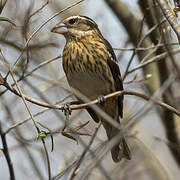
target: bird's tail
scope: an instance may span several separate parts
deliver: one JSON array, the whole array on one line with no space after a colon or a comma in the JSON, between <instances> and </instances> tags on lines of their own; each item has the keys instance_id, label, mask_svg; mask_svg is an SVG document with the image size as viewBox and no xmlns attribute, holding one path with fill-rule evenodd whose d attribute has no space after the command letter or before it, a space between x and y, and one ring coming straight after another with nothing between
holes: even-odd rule
<instances>
[{"instance_id":1,"label":"bird's tail","mask_svg":"<svg viewBox=\"0 0 180 180\"><path fill-rule=\"evenodd\" d=\"M121 161L122 157L123 158L130 160L131 158L131 153L129 148L124 138L124 136L121 140L121 142L117 145L112 148L111 151L112 158L114 162L118 162Z\"/></svg>"},{"instance_id":2,"label":"bird's tail","mask_svg":"<svg viewBox=\"0 0 180 180\"><path fill-rule=\"evenodd\" d=\"M111 150L111 152L112 158L114 162L118 162L123 158L128 159L126 160L130 160L131 158L131 153L129 148L124 137L122 137L119 143L120 144L115 145ZM111 128L106 128L106 132L109 140L110 140L118 134L119 130L118 130L111 126Z\"/></svg>"}]
</instances>

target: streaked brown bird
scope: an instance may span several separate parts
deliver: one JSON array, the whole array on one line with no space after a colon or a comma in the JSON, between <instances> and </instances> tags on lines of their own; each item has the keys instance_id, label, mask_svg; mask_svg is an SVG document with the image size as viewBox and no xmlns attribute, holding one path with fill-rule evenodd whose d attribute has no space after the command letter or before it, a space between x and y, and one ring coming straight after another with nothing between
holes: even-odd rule
<instances>
[{"instance_id":1,"label":"streaked brown bird","mask_svg":"<svg viewBox=\"0 0 180 180\"><path fill-rule=\"evenodd\" d=\"M120 72L119 68L116 62L117 60L114 52L111 46L107 40L103 37L97 25L93 20L88 17L84 16L72 16L63 20L52 29L52 33L53 32L64 35L66 40L66 44L63 51L63 66L69 85L80 92L91 100L97 99L101 95L105 95L119 90L123 90L123 86ZM116 121L120 124L120 117L123 118L123 96L119 97L114 97L106 100L104 105L98 105L99 107ZM127 144L123 136L119 144L114 146L111 150L112 158L115 162L119 162L122 158L131 159L131 154ZM100 116L93 111L92 109L88 108L87 110L96 123L97 122L101 121L106 131L109 141L118 134L119 130L113 126Z\"/></svg>"}]
</instances>

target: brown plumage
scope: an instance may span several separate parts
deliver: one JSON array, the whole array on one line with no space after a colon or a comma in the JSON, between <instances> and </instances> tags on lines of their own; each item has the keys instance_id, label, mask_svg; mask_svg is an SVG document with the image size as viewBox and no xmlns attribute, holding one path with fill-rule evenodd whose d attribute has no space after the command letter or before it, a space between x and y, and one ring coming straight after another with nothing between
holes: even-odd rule
<instances>
[{"instance_id":1,"label":"brown plumage","mask_svg":"<svg viewBox=\"0 0 180 180\"><path fill-rule=\"evenodd\" d=\"M104 39L101 33L98 28L97 24L91 19L87 17L83 16L72 16L65 19L55 26L51 31L61 34L63 34L66 39L66 44L64 48L63 55L63 66L69 85L80 92L91 100L97 99L100 95L105 95L119 90L123 90L123 86L120 72L119 68L116 62L116 57L112 48L108 41ZM123 118L123 96L119 97L114 97L106 100L105 105L97 105L116 121L119 123L120 122L119 117ZM131 159L131 154L123 136L119 144L114 146L111 150L112 157L115 162L119 162L122 158ZM106 131L109 140L118 134L119 130L111 125L104 119L100 116L95 113L96 112L89 108L87 110L93 119L97 122L101 121Z\"/></svg>"}]
</instances>

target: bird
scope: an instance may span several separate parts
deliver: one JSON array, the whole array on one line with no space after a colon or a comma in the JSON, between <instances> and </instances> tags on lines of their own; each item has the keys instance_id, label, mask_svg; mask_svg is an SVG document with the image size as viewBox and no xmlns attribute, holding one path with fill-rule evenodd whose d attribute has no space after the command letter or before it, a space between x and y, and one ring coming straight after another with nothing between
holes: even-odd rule
<instances>
[{"instance_id":1,"label":"bird","mask_svg":"<svg viewBox=\"0 0 180 180\"><path fill-rule=\"evenodd\" d=\"M123 90L123 85L120 71L119 67L117 63L117 59L112 47L108 41L104 38L97 25L95 21L90 18L86 16L79 15L75 15L66 18L52 28L51 32L57 33L62 35L65 37L66 43L63 50L63 68L68 82L71 88L77 90L91 100L94 100L98 98L113 92ZM97 105L116 122L120 123L120 118L123 118L123 96L106 99L103 103ZM131 153L129 148L124 137L122 137L120 141L111 149L112 158L114 162L120 162L122 158L129 160L131 159ZM107 134L108 140L110 140L118 134L120 130L113 126L91 108L86 109L92 118L97 123L101 122ZM81 100L78 96L77 99Z\"/></svg>"}]
</instances>

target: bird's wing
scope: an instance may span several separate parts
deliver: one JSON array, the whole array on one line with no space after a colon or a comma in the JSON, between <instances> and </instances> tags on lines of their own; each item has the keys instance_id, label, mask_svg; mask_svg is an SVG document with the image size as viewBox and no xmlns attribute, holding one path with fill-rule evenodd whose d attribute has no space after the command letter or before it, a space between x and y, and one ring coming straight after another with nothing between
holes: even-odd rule
<instances>
[{"instance_id":1,"label":"bird's wing","mask_svg":"<svg viewBox=\"0 0 180 180\"><path fill-rule=\"evenodd\" d=\"M123 90L123 85L120 72L119 65L118 67L116 56L111 45L110 44L106 39L105 42L108 52L109 50L110 56L107 61L114 79L116 87L116 90L119 91ZM123 116L123 96L119 96L118 99L119 114L122 119Z\"/></svg>"}]
</instances>

